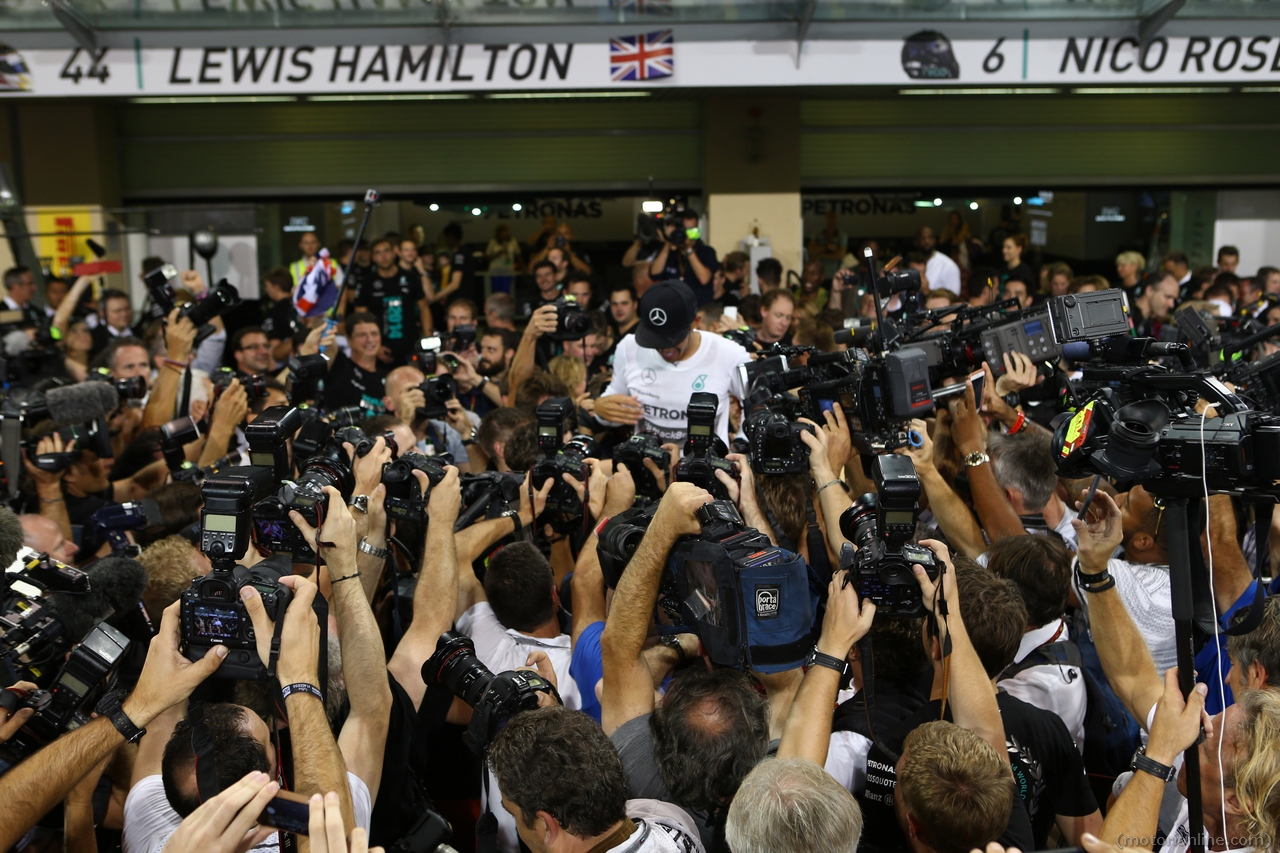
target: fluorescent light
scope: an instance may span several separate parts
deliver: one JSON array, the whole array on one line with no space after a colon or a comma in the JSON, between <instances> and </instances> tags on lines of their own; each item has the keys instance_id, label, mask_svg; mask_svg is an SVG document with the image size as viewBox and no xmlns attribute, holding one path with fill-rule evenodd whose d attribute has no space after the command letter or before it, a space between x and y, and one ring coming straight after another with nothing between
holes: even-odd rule
<instances>
[{"instance_id":1,"label":"fluorescent light","mask_svg":"<svg viewBox=\"0 0 1280 853\"><path fill-rule=\"evenodd\" d=\"M1022 197L1018 196L1019 197L1014 197L1013 202L1016 205L1020 205L1024 202L1023 201Z\"/></svg>"},{"instance_id":2,"label":"fluorescent light","mask_svg":"<svg viewBox=\"0 0 1280 853\"><path fill-rule=\"evenodd\" d=\"M473 95L456 93L427 94L423 93L411 93L407 94L362 94L340 95L314 95L309 97L310 102L347 102L370 101L412 101L435 100L460 100L471 99Z\"/></svg>"},{"instance_id":3,"label":"fluorescent light","mask_svg":"<svg viewBox=\"0 0 1280 853\"><path fill-rule=\"evenodd\" d=\"M482 212L480 208L474 206L471 210L472 215L477 216L481 215Z\"/></svg>"},{"instance_id":4,"label":"fluorescent light","mask_svg":"<svg viewBox=\"0 0 1280 853\"><path fill-rule=\"evenodd\" d=\"M299 99L291 95L256 95L252 96L184 96L162 97L138 97L129 99L129 103L150 105L163 104L200 104L223 103L272 103L295 102Z\"/></svg>"},{"instance_id":5,"label":"fluorescent light","mask_svg":"<svg viewBox=\"0 0 1280 853\"><path fill-rule=\"evenodd\" d=\"M933 200L933 204L936 208L942 206L943 202L941 198L936 198Z\"/></svg>"},{"instance_id":6,"label":"fluorescent light","mask_svg":"<svg viewBox=\"0 0 1280 853\"><path fill-rule=\"evenodd\" d=\"M1243 87L1241 90L1242 93L1273 93L1280 92L1280 87Z\"/></svg>"},{"instance_id":7,"label":"fluorescent light","mask_svg":"<svg viewBox=\"0 0 1280 853\"><path fill-rule=\"evenodd\" d=\"M914 207L929 208L934 207L933 201L923 200L918 200L914 202Z\"/></svg>"},{"instance_id":8,"label":"fluorescent light","mask_svg":"<svg viewBox=\"0 0 1280 853\"><path fill-rule=\"evenodd\" d=\"M429 207L429 211L435 212L439 210L439 205L435 203L432 203Z\"/></svg>"},{"instance_id":9,"label":"fluorescent light","mask_svg":"<svg viewBox=\"0 0 1280 853\"><path fill-rule=\"evenodd\" d=\"M642 203L642 210L647 213L658 213L662 212L664 206L662 201L651 201L647 200Z\"/></svg>"},{"instance_id":10,"label":"fluorescent light","mask_svg":"<svg viewBox=\"0 0 1280 853\"><path fill-rule=\"evenodd\" d=\"M536 92L514 93L494 93L484 96L489 99L560 99L583 98L630 98L649 97L652 92L646 91L627 90L627 91L569 92Z\"/></svg>"},{"instance_id":11,"label":"fluorescent light","mask_svg":"<svg viewBox=\"0 0 1280 853\"><path fill-rule=\"evenodd\" d=\"M1168 94L1222 94L1231 92L1231 87L1169 87L1159 88L1155 87L1145 88L1128 87L1124 88L1089 87L1071 89L1073 94L1084 95L1125 95Z\"/></svg>"},{"instance_id":12,"label":"fluorescent light","mask_svg":"<svg viewBox=\"0 0 1280 853\"><path fill-rule=\"evenodd\" d=\"M514 212L518 212L522 210L522 205L519 203L512 204L512 209Z\"/></svg>"},{"instance_id":13,"label":"fluorescent light","mask_svg":"<svg viewBox=\"0 0 1280 853\"><path fill-rule=\"evenodd\" d=\"M940 88L936 89L900 89L898 95L1051 95L1060 93L1061 89L1053 88Z\"/></svg>"},{"instance_id":14,"label":"fluorescent light","mask_svg":"<svg viewBox=\"0 0 1280 853\"><path fill-rule=\"evenodd\" d=\"M979 206L977 202L969 202L969 208L974 211L978 210Z\"/></svg>"}]
</instances>

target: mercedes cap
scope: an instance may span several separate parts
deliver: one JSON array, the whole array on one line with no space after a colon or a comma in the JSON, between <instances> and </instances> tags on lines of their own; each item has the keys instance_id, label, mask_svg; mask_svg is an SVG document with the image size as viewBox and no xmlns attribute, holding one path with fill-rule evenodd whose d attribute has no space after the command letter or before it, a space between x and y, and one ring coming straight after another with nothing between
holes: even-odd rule
<instances>
[{"instance_id":1,"label":"mercedes cap","mask_svg":"<svg viewBox=\"0 0 1280 853\"><path fill-rule=\"evenodd\" d=\"M692 291L684 282L677 280L665 280L653 284L639 300L639 325L636 331L636 339L639 346L652 349L663 349L677 346L688 336L697 312L696 300Z\"/></svg>"}]
</instances>

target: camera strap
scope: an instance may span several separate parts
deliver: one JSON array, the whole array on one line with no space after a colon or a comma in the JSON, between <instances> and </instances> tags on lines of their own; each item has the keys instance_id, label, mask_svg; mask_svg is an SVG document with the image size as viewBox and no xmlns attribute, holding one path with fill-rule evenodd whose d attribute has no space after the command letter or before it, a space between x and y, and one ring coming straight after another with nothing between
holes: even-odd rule
<instances>
[{"instance_id":1,"label":"camera strap","mask_svg":"<svg viewBox=\"0 0 1280 853\"><path fill-rule=\"evenodd\" d=\"M809 554L808 563L817 575L821 586L825 588L829 584L833 574L833 570L827 550L825 539L818 524L811 494L806 499L807 531L806 537Z\"/></svg>"},{"instance_id":2,"label":"camera strap","mask_svg":"<svg viewBox=\"0 0 1280 853\"><path fill-rule=\"evenodd\" d=\"M492 809L490 800L491 794L489 779L490 773L486 755L481 768L483 797L482 801L485 805L485 811L480 817L476 824L475 832L477 853L498 853L498 821Z\"/></svg>"}]
</instances>

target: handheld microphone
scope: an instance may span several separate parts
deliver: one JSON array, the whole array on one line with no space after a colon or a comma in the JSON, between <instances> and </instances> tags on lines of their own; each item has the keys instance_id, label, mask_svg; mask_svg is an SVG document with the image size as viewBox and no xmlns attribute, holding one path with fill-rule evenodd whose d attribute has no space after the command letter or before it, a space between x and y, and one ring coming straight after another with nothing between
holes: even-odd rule
<instances>
[{"instance_id":1,"label":"handheld microphone","mask_svg":"<svg viewBox=\"0 0 1280 853\"><path fill-rule=\"evenodd\" d=\"M86 423L108 415L120 407L119 395L112 384L101 382L84 382L78 384L52 389L45 393L46 402L51 418L57 426Z\"/></svg>"}]
</instances>

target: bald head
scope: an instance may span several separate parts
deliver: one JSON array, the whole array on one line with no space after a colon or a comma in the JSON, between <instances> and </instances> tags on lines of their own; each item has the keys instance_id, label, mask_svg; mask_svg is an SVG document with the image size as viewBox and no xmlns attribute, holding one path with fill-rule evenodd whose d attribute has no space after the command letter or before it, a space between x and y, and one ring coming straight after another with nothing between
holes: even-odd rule
<instances>
[{"instance_id":1,"label":"bald head","mask_svg":"<svg viewBox=\"0 0 1280 853\"><path fill-rule=\"evenodd\" d=\"M18 517L24 532L24 542L28 546L66 564L72 564L79 549L74 543L66 539L60 527L53 521L43 516L34 514L25 514Z\"/></svg>"},{"instance_id":2,"label":"bald head","mask_svg":"<svg viewBox=\"0 0 1280 853\"><path fill-rule=\"evenodd\" d=\"M423 383L426 378L422 371L415 367L406 365L393 369L387 376L384 383L384 393L383 404L388 413L400 415L397 409L401 395L406 389L415 388Z\"/></svg>"}]
</instances>

